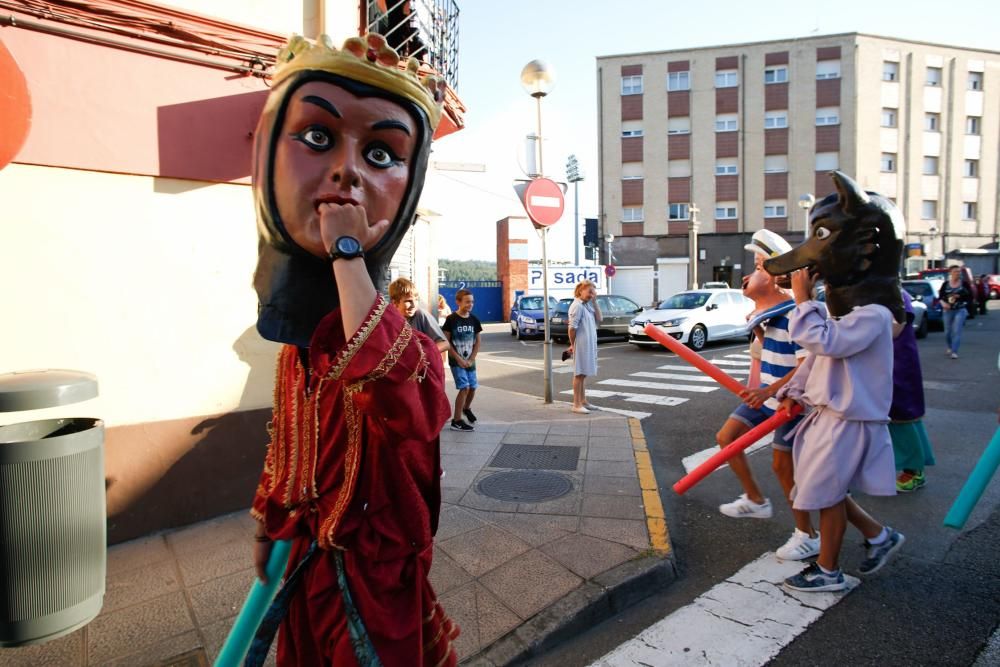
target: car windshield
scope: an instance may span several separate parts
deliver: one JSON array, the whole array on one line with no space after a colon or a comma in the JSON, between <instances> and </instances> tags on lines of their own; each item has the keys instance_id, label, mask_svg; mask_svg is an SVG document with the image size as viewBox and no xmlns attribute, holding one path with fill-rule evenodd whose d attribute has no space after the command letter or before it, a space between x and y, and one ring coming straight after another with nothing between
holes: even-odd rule
<instances>
[{"instance_id":1,"label":"car windshield","mask_svg":"<svg viewBox=\"0 0 1000 667\"><path fill-rule=\"evenodd\" d=\"M708 293L700 292L690 292L677 294L659 304L659 309L692 309L700 307L704 305L712 295Z\"/></svg>"},{"instance_id":2,"label":"car windshield","mask_svg":"<svg viewBox=\"0 0 1000 667\"><path fill-rule=\"evenodd\" d=\"M560 300L555 309L556 314L568 314L569 308L573 301L571 298L567 300Z\"/></svg>"},{"instance_id":3,"label":"car windshield","mask_svg":"<svg viewBox=\"0 0 1000 667\"><path fill-rule=\"evenodd\" d=\"M919 298L920 297L932 295L932 289L930 285L924 282L916 283L911 283L903 282L902 286L911 296Z\"/></svg>"},{"instance_id":4,"label":"car windshield","mask_svg":"<svg viewBox=\"0 0 1000 667\"><path fill-rule=\"evenodd\" d=\"M544 297L527 297L520 300L520 309L525 310L542 310L544 307ZM554 300L550 300L550 306L554 306Z\"/></svg>"}]
</instances>

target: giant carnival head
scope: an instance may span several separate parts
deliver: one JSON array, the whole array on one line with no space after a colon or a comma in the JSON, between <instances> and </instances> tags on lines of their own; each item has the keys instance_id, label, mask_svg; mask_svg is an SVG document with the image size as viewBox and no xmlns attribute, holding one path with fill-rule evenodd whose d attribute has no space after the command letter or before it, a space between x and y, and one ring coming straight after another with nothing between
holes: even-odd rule
<instances>
[{"instance_id":1,"label":"giant carnival head","mask_svg":"<svg viewBox=\"0 0 1000 667\"><path fill-rule=\"evenodd\" d=\"M258 332L268 340L307 346L319 321L339 304L337 288L319 226L320 204L354 204L364 208L370 225L386 219L389 223L384 234L364 248L366 265L376 289L382 291L388 282L390 260L416 216L417 203L423 186L432 137L441 115L445 86L441 78L421 75L414 59L401 66L399 57L380 35L350 38L337 50L325 35L314 43L296 35L278 55L270 93L255 133L253 187L259 234L259 259L253 282L259 298Z\"/></svg>"},{"instance_id":2,"label":"giant carnival head","mask_svg":"<svg viewBox=\"0 0 1000 667\"><path fill-rule=\"evenodd\" d=\"M825 281L827 307L832 316L844 316L855 307L870 304L879 304L888 308L897 322L905 321L898 276L903 247L904 221L898 208L886 198L876 193L863 191L853 180L841 172L835 171L830 174L837 191L818 202L810 209L810 233L804 242L790 251L765 261L764 268L773 275L783 275L798 269L807 269Z\"/></svg>"}]
</instances>

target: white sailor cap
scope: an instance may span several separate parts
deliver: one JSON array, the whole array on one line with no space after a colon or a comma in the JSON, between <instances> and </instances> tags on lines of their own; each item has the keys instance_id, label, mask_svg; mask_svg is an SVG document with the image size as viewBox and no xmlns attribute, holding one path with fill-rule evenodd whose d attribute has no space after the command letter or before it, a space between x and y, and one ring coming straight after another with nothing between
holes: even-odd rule
<instances>
[{"instance_id":1,"label":"white sailor cap","mask_svg":"<svg viewBox=\"0 0 1000 667\"><path fill-rule=\"evenodd\" d=\"M762 229L757 231L753 234L751 243L745 245L745 249L753 253L761 255L767 258L776 257L792 250L791 245L775 232L766 229Z\"/></svg>"}]
</instances>

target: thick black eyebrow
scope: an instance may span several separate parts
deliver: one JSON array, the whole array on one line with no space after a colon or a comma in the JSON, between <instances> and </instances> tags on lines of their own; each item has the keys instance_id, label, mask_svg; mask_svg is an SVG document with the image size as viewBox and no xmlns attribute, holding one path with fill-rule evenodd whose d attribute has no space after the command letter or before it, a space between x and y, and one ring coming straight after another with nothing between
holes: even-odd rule
<instances>
[{"instance_id":1,"label":"thick black eyebrow","mask_svg":"<svg viewBox=\"0 0 1000 667\"><path fill-rule=\"evenodd\" d=\"M411 133L409 127L404 123L400 121L392 119L388 119L386 120L378 121L372 125L372 130L393 129L397 129L402 131L409 136Z\"/></svg>"},{"instance_id":2,"label":"thick black eyebrow","mask_svg":"<svg viewBox=\"0 0 1000 667\"><path fill-rule=\"evenodd\" d=\"M332 103L325 99L317 96L309 95L302 98L303 102L307 102L318 106L337 118L342 118L341 114Z\"/></svg>"}]
</instances>

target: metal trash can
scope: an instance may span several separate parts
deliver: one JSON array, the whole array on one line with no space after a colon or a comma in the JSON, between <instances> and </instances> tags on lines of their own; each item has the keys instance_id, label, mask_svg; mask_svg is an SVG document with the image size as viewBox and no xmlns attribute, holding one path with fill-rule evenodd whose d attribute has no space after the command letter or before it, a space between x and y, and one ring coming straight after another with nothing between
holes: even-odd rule
<instances>
[{"instance_id":1,"label":"metal trash can","mask_svg":"<svg viewBox=\"0 0 1000 667\"><path fill-rule=\"evenodd\" d=\"M104 426L102 420L90 418L55 418L0 426L0 648L46 642L78 629L96 617L104 600L106 570L106 511L104 477ZM91 374L66 370L47 370L0 374L0 413L56 407L94 398L98 393L97 379Z\"/></svg>"}]
</instances>

